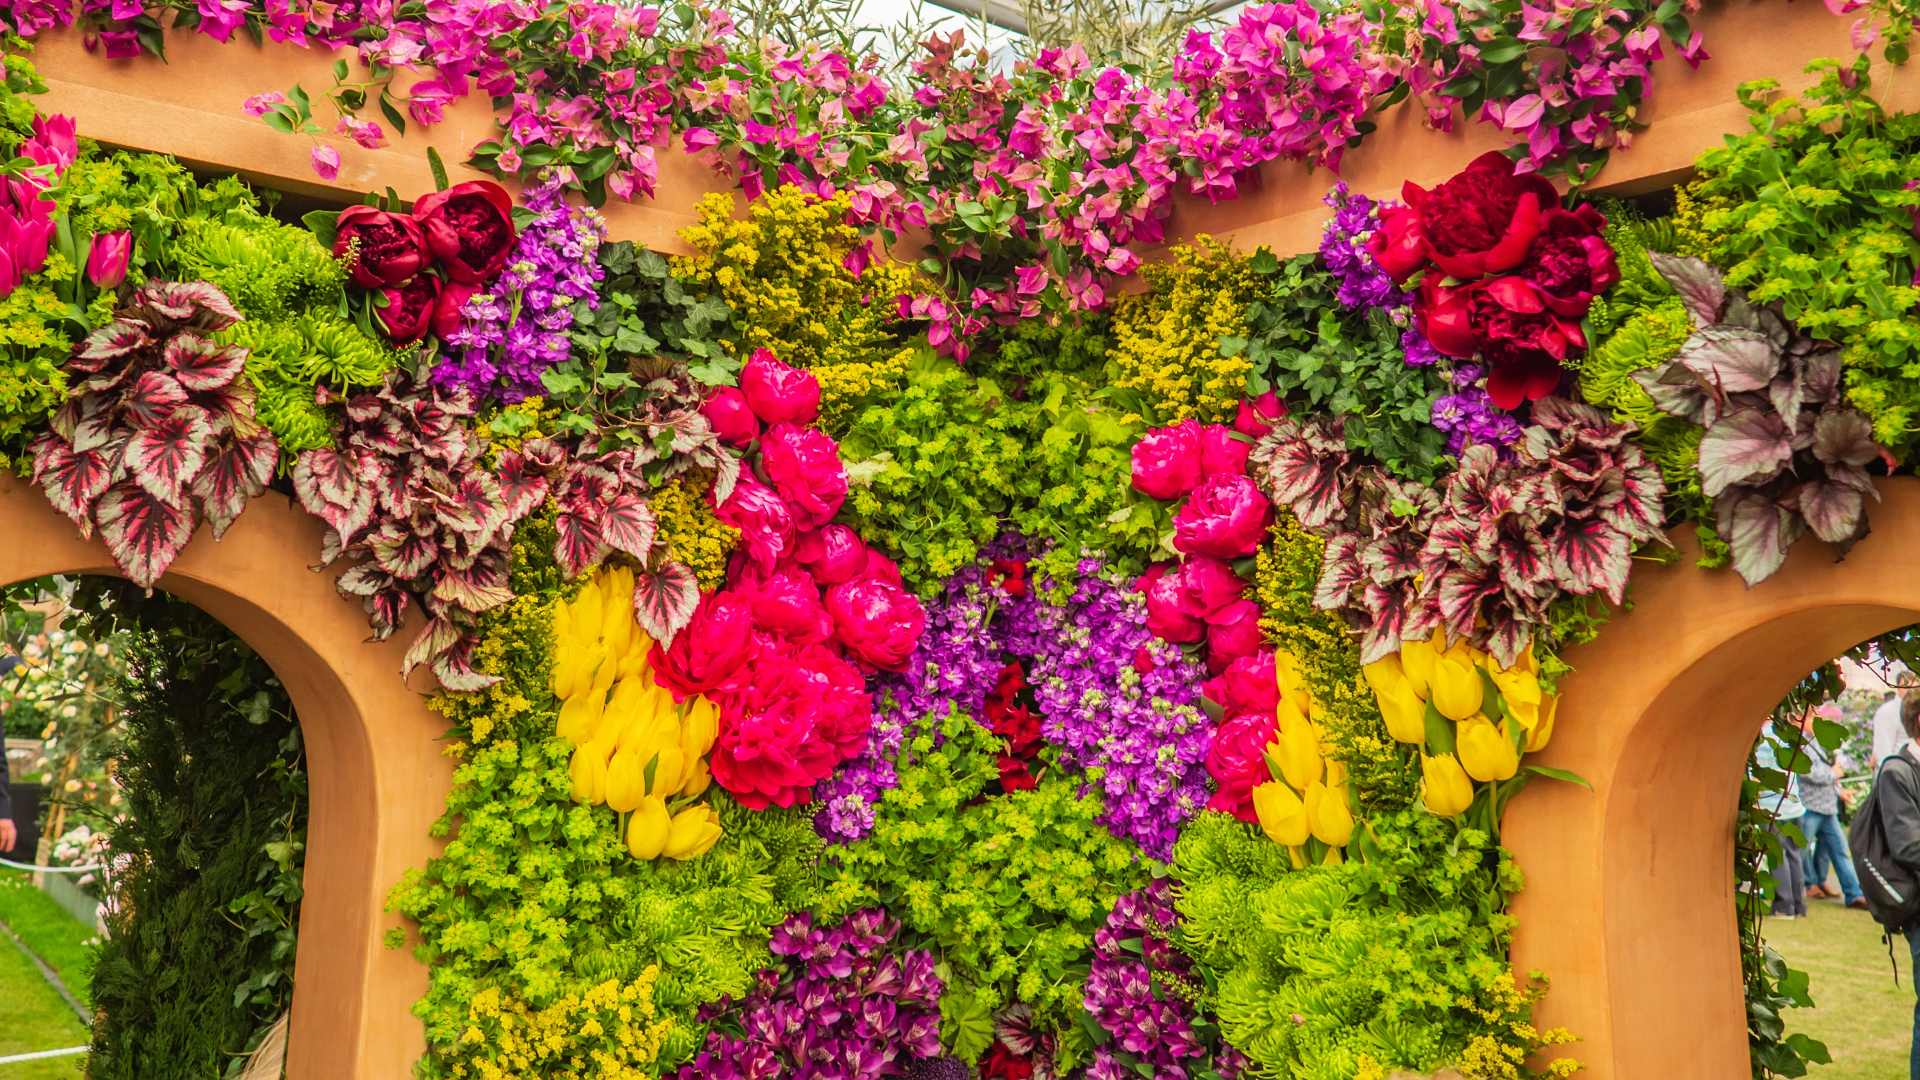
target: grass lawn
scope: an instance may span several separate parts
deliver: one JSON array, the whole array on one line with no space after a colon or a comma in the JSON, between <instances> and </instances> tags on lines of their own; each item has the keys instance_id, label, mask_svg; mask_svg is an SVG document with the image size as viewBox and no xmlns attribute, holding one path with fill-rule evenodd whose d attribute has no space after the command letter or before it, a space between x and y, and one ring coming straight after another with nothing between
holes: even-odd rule
<instances>
[{"instance_id":1,"label":"grass lawn","mask_svg":"<svg viewBox=\"0 0 1920 1080\"><path fill-rule=\"evenodd\" d=\"M1794 967L1808 970L1815 1009L1790 1011L1786 1016L1790 1031L1800 1031L1825 1042L1833 1058L1833 1065L1811 1067L1808 1080L1898 1080L1907 1074L1915 995L1909 952L1904 938L1894 941L1900 969L1900 984L1895 986L1880 928L1865 911L1844 909L1836 900L1811 900L1807 919L1766 921L1764 935Z\"/></svg>"},{"instance_id":2,"label":"grass lawn","mask_svg":"<svg viewBox=\"0 0 1920 1080\"><path fill-rule=\"evenodd\" d=\"M10 941L0 936L0 1056L82 1045L89 1040L85 1027L24 954ZM32 887L22 872L0 870L0 917L57 971L75 995L86 1001L86 943L92 936L91 928L79 923L50 899ZM84 1055L1 1067L6 1080L72 1080L83 1075Z\"/></svg>"}]
</instances>

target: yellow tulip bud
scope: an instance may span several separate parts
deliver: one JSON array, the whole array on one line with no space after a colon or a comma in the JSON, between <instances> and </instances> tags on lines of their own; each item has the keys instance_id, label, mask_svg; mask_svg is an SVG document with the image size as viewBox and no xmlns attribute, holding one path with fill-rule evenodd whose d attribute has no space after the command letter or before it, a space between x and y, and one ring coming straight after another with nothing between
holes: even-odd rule
<instances>
[{"instance_id":1,"label":"yellow tulip bud","mask_svg":"<svg viewBox=\"0 0 1920 1080\"><path fill-rule=\"evenodd\" d=\"M603 636L601 631L605 602L605 598L595 580L590 580L582 587L573 604L572 621L577 636L583 644L598 643Z\"/></svg>"},{"instance_id":2,"label":"yellow tulip bud","mask_svg":"<svg viewBox=\"0 0 1920 1080\"><path fill-rule=\"evenodd\" d=\"M653 780L646 785L649 793L665 796L677 792L685 779L685 769L686 755L680 747L669 745L659 750L654 760Z\"/></svg>"},{"instance_id":3,"label":"yellow tulip bud","mask_svg":"<svg viewBox=\"0 0 1920 1080\"><path fill-rule=\"evenodd\" d=\"M1552 736L1557 712L1558 697L1554 695L1545 695L1545 699L1540 709L1538 723L1529 731L1524 747L1525 752L1530 753L1542 750L1547 746Z\"/></svg>"},{"instance_id":4,"label":"yellow tulip bud","mask_svg":"<svg viewBox=\"0 0 1920 1080\"><path fill-rule=\"evenodd\" d=\"M705 758L693 758L687 770L687 775L677 794L687 797L697 797L705 792L711 781L710 769Z\"/></svg>"},{"instance_id":5,"label":"yellow tulip bud","mask_svg":"<svg viewBox=\"0 0 1920 1080\"><path fill-rule=\"evenodd\" d=\"M1472 783L1457 759L1451 754L1443 754L1436 757L1421 753L1422 800L1429 811L1442 817L1452 817L1463 813L1471 804L1473 797Z\"/></svg>"},{"instance_id":6,"label":"yellow tulip bud","mask_svg":"<svg viewBox=\"0 0 1920 1080\"><path fill-rule=\"evenodd\" d=\"M700 694L687 703L685 716L682 725L682 742L689 755L697 757L705 755L711 748L717 736L719 717L718 707L712 700Z\"/></svg>"},{"instance_id":7,"label":"yellow tulip bud","mask_svg":"<svg viewBox=\"0 0 1920 1080\"><path fill-rule=\"evenodd\" d=\"M590 743L576 748L570 762L570 774L573 800L589 805L595 805L605 801L606 780L608 756L597 751Z\"/></svg>"},{"instance_id":8,"label":"yellow tulip bud","mask_svg":"<svg viewBox=\"0 0 1920 1080\"><path fill-rule=\"evenodd\" d=\"M628 823L626 840L630 853L637 859L650 860L659 856L667 844L672 826L672 819L662 798L648 796L643 799Z\"/></svg>"},{"instance_id":9,"label":"yellow tulip bud","mask_svg":"<svg viewBox=\"0 0 1920 1080\"><path fill-rule=\"evenodd\" d=\"M1425 739L1426 702L1413 688L1398 657L1389 656L1364 667L1363 671L1374 692L1390 735L1397 741L1420 745Z\"/></svg>"},{"instance_id":10,"label":"yellow tulip bud","mask_svg":"<svg viewBox=\"0 0 1920 1080\"><path fill-rule=\"evenodd\" d=\"M615 752L608 764L606 774L606 804L616 812L625 813L635 810L646 791L643 781L643 763L632 750L620 750Z\"/></svg>"},{"instance_id":11,"label":"yellow tulip bud","mask_svg":"<svg viewBox=\"0 0 1920 1080\"><path fill-rule=\"evenodd\" d=\"M1298 660L1286 650L1278 650L1275 655L1275 664L1277 683L1282 699L1295 701L1304 714L1311 716L1313 712L1312 699Z\"/></svg>"},{"instance_id":12,"label":"yellow tulip bud","mask_svg":"<svg viewBox=\"0 0 1920 1080\"><path fill-rule=\"evenodd\" d=\"M606 696L589 688L565 700L560 710L556 725L556 734L577 746L588 741L601 722L606 703Z\"/></svg>"},{"instance_id":13,"label":"yellow tulip bud","mask_svg":"<svg viewBox=\"0 0 1920 1080\"><path fill-rule=\"evenodd\" d=\"M1322 866L1340 866L1344 861L1341 847L1335 846L1328 849L1321 861Z\"/></svg>"},{"instance_id":14,"label":"yellow tulip bud","mask_svg":"<svg viewBox=\"0 0 1920 1080\"><path fill-rule=\"evenodd\" d=\"M1270 781L1253 788L1252 799L1257 817L1265 833L1276 842L1286 846L1297 846L1305 843L1310 832L1305 805L1292 789L1278 781Z\"/></svg>"},{"instance_id":15,"label":"yellow tulip bud","mask_svg":"<svg viewBox=\"0 0 1920 1080\"><path fill-rule=\"evenodd\" d=\"M648 667L648 657L646 653L630 651L619 658L616 668L617 678L623 680L647 678L651 682Z\"/></svg>"},{"instance_id":16,"label":"yellow tulip bud","mask_svg":"<svg viewBox=\"0 0 1920 1080\"><path fill-rule=\"evenodd\" d=\"M1307 790L1304 801L1309 826L1314 837L1323 843L1335 846L1344 846L1352 836L1354 823L1347 801L1347 792L1345 786L1331 787L1317 782Z\"/></svg>"},{"instance_id":17,"label":"yellow tulip bud","mask_svg":"<svg viewBox=\"0 0 1920 1080\"><path fill-rule=\"evenodd\" d=\"M1476 716L1458 725L1456 756L1468 775L1482 782L1504 781L1517 773L1519 755L1506 733L1483 716Z\"/></svg>"},{"instance_id":18,"label":"yellow tulip bud","mask_svg":"<svg viewBox=\"0 0 1920 1080\"><path fill-rule=\"evenodd\" d=\"M1288 850L1291 868L1297 870L1304 869L1310 864L1304 846L1290 846Z\"/></svg>"},{"instance_id":19,"label":"yellow tulip bud","mask_svg":"<svg viewBox=\"0 0 1920 1080\"><path fill-rule=\"evenodd\" d=\"M1285 781L1297 791L1303 791L1321 779L1323 763L1317 734L1309 723L1295 712L1289 718L1283 708L1280 729L1275 742L1269 746L1278 749L1275 754Z\"/></svg>"},{"instance_id":20,"label":"yellow tulip bud","mask_svg":"<svg viewBox=\"0 0 1920 1080\"><path fill-rule=\"evenodd\" d=\"M1464 650L1451 650L1438 656L1434 660L1429 686L1431 702L1442 715L1457 722L1466 720L1481 710L1484 689L1479 672Z\"/></svg>"},{"instance_id":21,"label":"yellow tulip bud","mask_svg":"<svg viewBox=\"0 0 1920 1080\"><path fill-rule=\"evenodd\" d=\"M668 857L682 860L692 858L704 853L712 847L722 833L717 814L708 805L702 804L685 809L673 817L669 834L662 853Z\"/></svg>"},{"instance_id":22,"label":"yellow tulip bud","mask_svg":"<svg viewBox=\"0 0 1920 1080\"><path fill-rule=\"evenodd\" d=\"M1345 784L1348 774L1345 765L1340 761L1330 758L1326 758L1323 782L1330 788L1338 787Z\"/></svg>"},{"instance_id":23,"label":"yellow tulip bud","mask_svg":"<svg viewBox=\"0 0 1920 1080\"><path fill-rule=\"evenodd\" d=\"M617 567L607 575L606 602L603 614L602 633L612 656L623 657L628 652L636 627L632 606L633 574L627 567Z\"/></svg>"},{"instance_id":24,"label":"yellow tulip bud","mask_svg":"<svg viewBox=\"0 0 1920 1080\"><path fill-rule=\"evenodd\" d=\"M1431 640L1408 640L1401 645L1399 656L1409 685L1416 695L1424 699L1429 697L1431 680L1434 664L1439 654L1440 634L1437 630Z\"/></svg>"}]
</instances>

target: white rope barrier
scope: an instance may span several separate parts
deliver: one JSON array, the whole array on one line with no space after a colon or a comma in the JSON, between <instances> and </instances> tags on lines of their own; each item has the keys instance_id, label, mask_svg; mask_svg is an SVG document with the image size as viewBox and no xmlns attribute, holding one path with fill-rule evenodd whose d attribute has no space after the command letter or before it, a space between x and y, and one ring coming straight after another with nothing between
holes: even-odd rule
<instances>
[{"instance_id":1,"label":"white rope barrier","mask_svg":"<svg viewBox=\"0 0 1920 1080\"><path fill-rule=\"evenodd\" d=\"M86 1046L73 1047L43 1051L0 1057L0 1065L4 1065L80 1055L88 1053L90 1048Z\"/></svg>"},{"instance_id":2,"label":"white rope barrier","mask_svg":"<svg viewBox=\"0 0 1920 1080\"><path fill-rule=\"evenodd\" d=\"M0 866L30 872L73 874L87 873L105 870L105 864L98 863L81 866L46 866L20 863L0 858ZM0 1059L1 1064L7 1059Z\"/></svg>"}]
</instances>

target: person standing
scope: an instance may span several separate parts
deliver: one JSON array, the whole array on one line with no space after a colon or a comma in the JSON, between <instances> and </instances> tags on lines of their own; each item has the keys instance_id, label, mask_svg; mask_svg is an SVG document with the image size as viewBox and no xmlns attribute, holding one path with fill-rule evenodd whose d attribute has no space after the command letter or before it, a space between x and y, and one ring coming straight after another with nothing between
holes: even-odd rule
<instances>
[{"instance_id":1,"label":"person standing","mask_svg":"<svg viewBox=\"0 0 1920 1080\"><path fill-rule=\"evenodd\" d=\"M1850 908L1867 908L1839 820L1840 802L1837 772L1826 751L1813 736L1813 718L1832 709L1831 705L1803 712L1800 720L1801 744L1794 757L1806 766L1796 774L1800 798L1805 810L1802 820L1802 830L1806 840L1804 871L1807 897L1832 897L1825 884L1830 863L1838 875L1843 902Z\"/></svg>"},{"instance_id":2,"label":"person standing","mask_svg":"<svg viewBox=\"0 0 1920 1080\"><path fill-rule=\"evenodd\" d=\"M1901 704L1914 694L1916 686L1920 686L1920 676L1904 669L1895 680L1895 692L1875 712L1873 718L1873 767L1876 774L1887 758L1900 751L1906 740L1901 717Z\"/></svg>"},{"instance_id":3,"label":"person standing","mask_svg":"<svg viewBox=\"0 0 1920 1080\"><path fill-rule=\"evenodd\" d=\"M0 858L9 855L18 842L18 828L14 820L10 789L10 773L4 747L4 736L0 733ZM0 655L0 678L7 675L22 664L20 657L10 654Z\"/></svg>"},{"instance_id":4,"label":"person standing","mask_svg":"<svg viewBox=\"0 0 1920 1080\"><path fill-rule=\"evenodd\" d=\"M1772 817L1770 829L1780 845L1782 857L1773 867L1776 887L1770 914L1785 920L1806 916L1806 892L1801 849L1785 826L1798 826L1807 811L1800 799L1797 770L1805 767L1805 751L1793 751L1786 768L1779 763L1776 746L1780 738L1770 717L1762 726L1760 739L1754 753L1755 766L1784 771L1786 778L1786 790L1781 793L1766 792L1761 801L1761 809Z\"/></svg>"},{"instance_id":5,"label":"person standing","mask_svg":"<svg viewBox=\"0 0 1920 1080\"><path fill-rule=\"evenodd\" d=\"M1883 765L1882 772L1876 780L1873 796L1892 860L1911 873L1920 874L1920 695L1908 695L1901 705L1900 716L1906 741ZM1914 1013L1913 1036L1910 1053L1910 1080L1920 1080L1920 997L1916 998ZM1914 921L1899 928L1907 939L1914 964L1920 967L1920 921ZM1903 761L1899 767L1887 767L1896 756Z\"/></svg>"}]
</instances>

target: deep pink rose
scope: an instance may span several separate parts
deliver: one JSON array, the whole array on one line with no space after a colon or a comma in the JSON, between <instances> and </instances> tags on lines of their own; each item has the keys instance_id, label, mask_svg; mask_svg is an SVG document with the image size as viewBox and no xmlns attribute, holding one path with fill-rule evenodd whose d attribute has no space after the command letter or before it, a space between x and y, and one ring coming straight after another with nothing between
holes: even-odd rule
<instances>
[{"instance_id":1,"label":"deep pink rose","mask_svg":"<svg viewBox=\"0 0 1920 1080\"><path fill-rule=\"evenodd\" d=\"M1194 556L1185 561L1178 573L1179 599L1184 611L1192 617L1210 621L1224 608L1243 597L1246 584L1226 561L1204 556Z\"/></svg>"},{"instance_id":2,"label":"deep pink rose","mask_svg":"<svg viewBox=\"0 0 1920 1080\"><path fill-rule=\"evenodd\" d=\"M459 331L463 324L462 310L468 300L482 289L476 284L455 282L443 285L437 301L431 327L436 337L446 341Z\"/></svg>"},{"instance_id":3,"label":"deep pink rose","mask_svg":"<svg viewBox=\"0 0 1920 1080\"><path fill-rule=\"evenodd\" d=\"M701 406L701 412L719 439L725 444L736 447L745 447L759 436L760 425L742 392L737 387L719 387L712 392Z\"/></svg>"},{"instance_id":4,"label":"deep pink rose","mask_svg":"<svg viewBox=\"0 0 1920 1080\"><path fill-rule=\"evenodd\" d=\"M1131 449L1131 475L1134 488L1154 498L1168 500L1176 499L1190 492L1202 479L1201 431L1198 422L1189 420L1176 425L1147 432Z\"/></svg>"},{"instance_id":5,"label":"deep pink rose","mask_svg":"<svg viewBox=\"0 0 1920 1080\"><path fill-rule=\"evenodd\" d=\"M1272 778L1265 757L1265 747L1275 739L1276 720L1273 711L1263 714L1245 714L1233 717L1219 726L1207 754L1206 766L1217 787L1207 803L1209 808L1228 813L1250 823L1258 821L1252 803L1252 789Z\"/></svg>"},{"instance_id":6,"label":"deep pink rose","mask_svg":"<svg viewBox=\"0 0 1920 1080\"><path fill-rule=\"evenodd\" d=\"M386 305L377 309L378 319L385 337L397 344L409 344L420 340L426 333L433 320L440 290L440 281L432 275L420 274L404 285L380 290Z\"/></svg>"},{"instance_id":7,"label":"deep pink rose","mask_svg":"<svg viewBox=\"0 0 1920 1080\"><path fill-rule=\"evenodd\" d=\"M848 491L847 475L833 439L816 429L788 423L776 423L768 429L761 443L761 465L768 479L791 510L797 527L802 530L817 528L830 521L844 502Z\"/></svg>"},{"instance_id":8,"label":"deep pink rose","mask_svg":"<svg viewBox=\"0 0 1920 1080\"><path fill-rule=\"evenodd\" d=\"M743 472L730 497L716 508L716 517L722 522L740 530L743 548L747 556L764 570L769 572L793 547L795 529L791 511L776 491L761 482L749 472Z\"/></svg>"},{"instance_id":9,"label":"deep pink rose","mask_svg":"<svg viewBox=\"0 0 1920 1080\"><path fill-rule=\"evenodd\" d=\"M820 392L818 380L809 372L787 365L766 349L756 349L740 375L740 388L753 412L769 425L783 422L802 425L811 423L818 415Z\"/></svg>"},{"instance_id":10,"label":"deep pink rose","mask_svg":"<svg viewBox=\"0 0 1920 1080\"><path fill-rule=\"evenodd\" d=\"M498 274L510 256L516 237L511 214L513 201L503 187L489 180L467 181L417 199L412 213L426 237L427 245L450 280L467 283L485 283Z\"/></svg>"},{"instance_id":11,"label":"deep pink rose","mask_svg":"<svg viewBox=\"0 0 1920 1080\"><path fill-rule=\"evenodd\" d=\"M1263 644L1259 624L1259 606L1251 599L1241 599L1228 604L1207 621L1208 668L1211 673L1218 674L1224 672L1233 662L1257 653Z\"/></svg>"},{"instance_id":12,"label":"deep pink rose","mask_svg":"<svg viewBox=\"0 0 1920 1080\"><path fill-rule=\"evenodd\" d=\"M657 682L671 691L678 702L720 688L743 669L754 653L752 604L746 596L725 591L702 597L688 626L681 630L668 649L655 642L649 654L649 665Z\"/></svg>"},{"instance_id":13,"label":"deep pink rose","mask_svg":"<svg viewBox=\"0 0 1920 1080\"><path fill-rule=\"evenodd\" d=\"M1148 569L1136 583L1144 596L1148 628L1155 636L1170 642L1183 644L1199 642L1205 634L1205 624L1189 610L1178 570L1173 564L1158 564Z\"/></svg>"},{"instance_id":14,"label":"deep pink rose","mask_svg":"<svg viewBox=\"0 0 1920 1080\"><path fill-rule=\"evenodd\" d=\"M423 230L413 218L364 205L353 205L340 212L335 223L334 256L342 260L352 259L352 280L361 287L370 289L403 284L418 274L427 263L429 254Z\"/></svg>"},{"instance_id":15,"label":"deep pink rose","mask_svg":"<svg viewBox=\"0 0 1920 1080\"><path fill-rule=\"evenodd\" d=\"M1208 476L1223 474L1245 474L1248 457L1252 447L1250 443L1235 437L1234 429L1220 424L1208 424L1201 429L1200 450L1203 475Z\"/></svg>"},{"instance_id":16,"label":"deep pink rose","mask_svg":"<svg viewBox=\"0 0 1920 1080\"><path fill-rule=\"evenodd\" d=\"M925 613L918 599L894 583L870 576L835 585L826 592L826 607L832 618L837 638L855 659L872 668L897 671L904 669L925 628Z\"/></svg>"},{"instance_id":17,"label":"deep pink rose","mask_svg":"<svg viewBox=\"0 0 1920 1080\"><path fill-rule=\"evenodd\" d=\"M1220 474L1206 479L1174 516L1174 548L1184 553L1224 559L1233 559L1254 553L1263 538L1272 515L1271 504L1249 477L1237 474Z\"/></svg>"},{"instance_id":18,"label":"deep pink rose","mask_svg":"<svg viewBox=\"0 0 1920 1080\"><path fill-rule=\"evenodd\" d=\"M1201 684L1204 697L1218 704L1227 717L1250 715L1263 717L1272 724L1279 701L1279 694L1274 656L1271 651L1262 650L1257 653L1234 660L1223 672Z\"/></svg>"},{"instance_id":19,"label":"deep pink rose","mask_svg":"<svg viewBox=\"0 0 1920 1080\"><path fill-rule=\"evenodd\" d=\"M1615 255L1602 233L1608 222L1595 208L1584 204L1573 211L1551 208L1545 215L1543 227L1526 260L1513 273L1531 284L1548 309L1558 315L1575 321L1585 317L1593 299L1620 280Z\"/></svg>"},{"instance_id":20,"label":"deep pink rose","mask_svg":"<svg viewBox=\"0 0 1920 1080\"><path fill-rule=\"evenodd\" d=\"M808 569L816 581L823 585L840 584L863 574L869 558L868 546L851 527L839 524L830 524L802 535L798 540L795 555L800 564Z\"/></svg>"},{"instance_id":21,"label":"deep pink rose","mask_svg":"<svg viewBox=\"0 0 1920 1080\"><path fill-rule=\"evenodd\" d=\"M749 598L756 630L798 645L823 643L832 636L833 623L821 601L818 588L811 576L797 569L779 570L759 580L740 583L737 589Z\"/></svg>"},{"instance_id":22,"label":"deep pink rose","mask_svg":"<svg viewBox=\"0 0 1920 1080\"><path fill-rule=\"evenodd\" d=\"M1257 440L1270 432L1274 422L1288 414L1286 407L1275 392L1270 390L1254 399L1241 401L1238 406L1233 426L1235 431Z\"/></svg>"},{"instance_id":23,"label":"deep pink rose","mask_svg":"<svg viewBox=\"0 0 1920 1080\"><path fill-rule=\"evenodd\" d=\"M1497 151L1487 151L1457 175L1428 191L1409 181L1402 187L1406 209L1387 212L1369 245L1376 259L1397 280L1406 280L1423 262L1413 256L1416 250L1447 276L1467 280L1517 267L1542 229L1545 212L1560 205L1558 193L1547 180L1535 173L1516 174L1513 163Z\"/></svg>"},{"instance_id":24,"label":"deep pink rose","mask_svg":"<svg viewBox=\"0 0 1920 1080\"><path fill-rule=\"evenodd\" d=\"M766 652L756 659L749 679L738 680L718 695L722 721L711 759L712 778L744 806L756 810L773 805L789 807L809 800L813 786L828 776L838 764L865 749L871 721L871 701L859 671L846 661L822 646L808 646L792 653Z\"/></svg>"}]
</instances>

